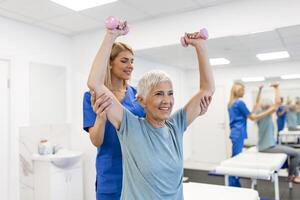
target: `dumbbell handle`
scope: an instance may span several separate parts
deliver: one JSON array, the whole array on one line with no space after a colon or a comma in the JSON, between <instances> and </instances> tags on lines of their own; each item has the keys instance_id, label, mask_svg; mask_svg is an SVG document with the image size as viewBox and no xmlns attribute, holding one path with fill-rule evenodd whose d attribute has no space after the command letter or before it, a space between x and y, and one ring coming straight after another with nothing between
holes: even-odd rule
<instances>
[{"instance_id":1,"label":"dumbbell handle","mask_svg":"<svg viewBox=\"0 0 300 200\"><path fill-rule=\"evenodd\" d=\"M200 38L206 40L208 39L208 32L206 28L202 28L198 33L196 38ZM182 36L180 40L183 47L187 47L188 45L184 37L183 38Z\"/></svg>"}]
</instances>

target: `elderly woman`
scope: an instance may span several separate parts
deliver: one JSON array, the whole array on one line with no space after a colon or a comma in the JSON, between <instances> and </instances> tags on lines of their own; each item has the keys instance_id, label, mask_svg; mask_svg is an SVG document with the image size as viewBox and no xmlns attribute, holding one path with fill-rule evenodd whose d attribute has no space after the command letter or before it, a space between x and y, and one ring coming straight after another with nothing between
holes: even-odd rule
<instances>
[{"instance_id":1,"label":"elderly woman","mask_svg":"<svg viewBox=\"0 0 300 200\"><path fill-rule=\"evenodd\" d=\"M275 100L273 104L271 100L265 99L260 102L260 92L258 93L257 98L257 102L259 109L256 111L259 113L267 111L270 113L263 118L259 119L257 122L259 134L258 145L258 149L260 152L271 153L285 153L290 159L289 169L288 172L289 176L288 177L289 181L296 183L300 183L299 169L300 161L300 152L291 147L282 145L277 145L276 140L274 136L274 125L272 119L272 113L276 112L276 111L280 104L279 85L277 84L272 84L271 87L273 87L275 91Z\"/></svg>"},{"instance_id":2,"label":"elderly woman","mask_svg":"<svg viewBox=\"0 0 300 200\"><path fill-rule=\"evenodd\" d=\"M199 116L205 113L214 91L214 81L211 69L208 64L203 40L197 37L197 33L186 34L185 37L186 42L195 48L197 55L199 65L200 81L199 91L189 100L187 104L172 115L171 114L174 102L172 83L168 75L160 71L152 71L145 74L139 81L137 91L137 96L138 100L145 110L146 118L138 118L125 109L104 85L105 70L113 43L117 37L125 33L121 30L107 30L104 40L91 69L88 84L90 90L96 93L97 99L95 104L102 112L106 112L108 119L118 131L117 132L121 145L123 160L123 186L121 199L128 199L132 200L136 199L151 200L155 199L174 200L183 200L183 194L182 182L183 174L183 134L187 127Z\"/></svg>"}]
</instances>

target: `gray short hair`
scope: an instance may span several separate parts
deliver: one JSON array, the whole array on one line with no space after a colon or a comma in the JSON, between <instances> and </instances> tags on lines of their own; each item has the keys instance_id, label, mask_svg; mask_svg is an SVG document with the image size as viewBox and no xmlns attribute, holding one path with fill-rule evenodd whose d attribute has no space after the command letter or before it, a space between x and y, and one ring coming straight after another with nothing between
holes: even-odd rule
<instances>
[{"instance_id":1,"label":"gray short hair","mask_svg":"<svg viewBox=\"0 0 300 200\"><path fill-rule=\"evenodd\" d=\"M266 108L267 108L273 105L273 104L272 100L268 98L265 98L261 100L260 104L263 109Z\"/></svg>"},{"instance_id":2,"label":"gray short hair","mask_svg":"<svg viewBox=\"0 0 300 200\"><path fill-rule=\"evenodd\" d=\"M170 78L164 71L158 70L153 70L144 74L140 79L137 86L137 96L142 96L140 97L146 98L149 92L159 83L168 81L172 83L171 79Z\"/></svg>"}]
</instances>

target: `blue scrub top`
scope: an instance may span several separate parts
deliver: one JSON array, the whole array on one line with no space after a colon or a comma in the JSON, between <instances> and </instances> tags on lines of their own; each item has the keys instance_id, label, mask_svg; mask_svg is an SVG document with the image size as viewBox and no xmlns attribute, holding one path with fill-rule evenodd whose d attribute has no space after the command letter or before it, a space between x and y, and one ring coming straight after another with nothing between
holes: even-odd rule
<instances>
[{"instance_id":1,"label":"blue scrub top","mask_svg":"<svg viewBox=\"0 0 300 200\"><path fill-rule=\"evenodd\" d=\"M97 176L96 179L96 193L112 193L121 192L122 186L122 158L121 149L117 133L113 125L108 121L107 121L105 126L105 130L103 144L97 148L96 167ZM128 86L126 94L124 98L121 102L122 105L135 115L141 117L145 116L144 110L138 102L136 98L136 89L130 86ZM90 96L91 98L90 92L85 92L84 96L83 105L83 126L84 130L88 132L88 129L93 126L96 118L96 114L93 110L91 105Z\"/></svg>"},{"instance_id":2,"label":"blue scrub top","mask_svg":"<svg viewBox=\"0 0 300 200\"><path fill-rule=\"evenodd\" d=\"M286 117L287 113L285 112L283 115L279 116L279 113L283 112L285 110L285 106L281 105L283 106L280 106L277 110L276 115L277 113L277 124L278 132L284 129L284 126L286 121Z\"/></svg>"},{"instance_id":3,"label":"blue scrub top","mask_svg":"<svg viewBox=\"0 0 300 200\"><path fill-rule=\"evenodd\" d=\"M233 140L242 139L246 139L247 137L247 118L250 114L250 112L243 101L239 99L236 99L228 109L230 121L230 130L231 128L230 139Z\"/></svg>"}]
</instances>

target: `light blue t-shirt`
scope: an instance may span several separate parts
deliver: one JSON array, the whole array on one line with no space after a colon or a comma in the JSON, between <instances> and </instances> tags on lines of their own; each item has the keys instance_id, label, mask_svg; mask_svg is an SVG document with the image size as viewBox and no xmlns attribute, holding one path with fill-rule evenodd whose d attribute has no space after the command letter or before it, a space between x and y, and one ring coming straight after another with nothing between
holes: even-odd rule
<instances>
[{"instance_id":1,"label":"light blue t-shirt","mask_svg":"<svg viewBox=\"0 0 300 200\"><path fill-rule=\"evenodd\" d=\"M259 135L258 140L258 150L261 151L262 151L276 145L276 141L274 135L274 125L272 119L272 115L269 115L257 121ZM262 112L262 109L260 109L256 112L258 113Z\"/></svg>"},{"instance_id":2,"label":"light blue t-shirt","mask_svg":"<svg viewBox=\"0 0 300 200\"><path fill-rule=\"evenodd\" d=\"M166 122L166 126L162 128L155 128L144 118L138 118L124 108L124 113L118 135L121 146L123 159L123 186L121 198L123 200L182 200L183 198L182 180L183 176L183 134L186 129L186 115L185 110L181 109L172 115Z\"/></svg>"},{"instance_id":3,"label":"light blue t-shirt","mask_svg":"<svg viewBox=\"0 0 300 200\"><path fill-rule=\"evenodd\" d=\"M288 111L290 112L287 112L287 124L288 128L292 128L296 129L297 127L297 123L298 125L297 120L297 112L292 111Z\"/></svg>"}]
</instances>

